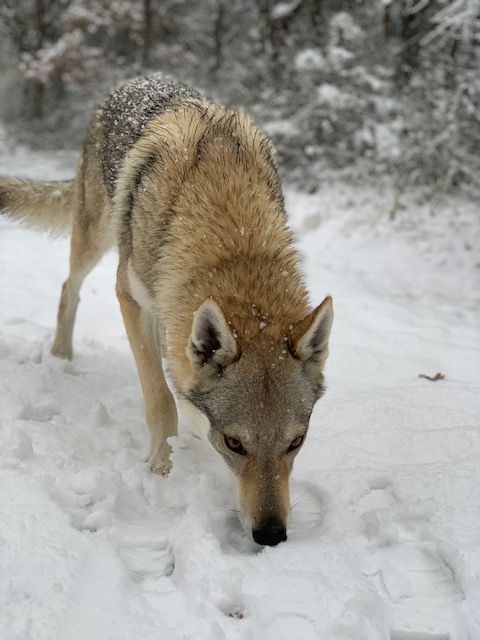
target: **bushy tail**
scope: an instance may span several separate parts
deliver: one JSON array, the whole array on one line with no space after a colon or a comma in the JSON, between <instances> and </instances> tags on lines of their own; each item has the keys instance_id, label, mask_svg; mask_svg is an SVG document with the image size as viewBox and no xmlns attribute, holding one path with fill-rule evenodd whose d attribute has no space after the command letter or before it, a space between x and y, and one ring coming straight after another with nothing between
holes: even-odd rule
<instances>
[{"instance_id":1,"label":"bushy tail","mask_svg":"<svg viewBox=\"0 0 480 640\"><path fill-rule=\"evenodd\" d=\"M29 227L43 231L48 231L54 234L63 234L70 231L72 221L74 198L74 181L43 182L39 181L0 177L0 212L8 217L23 222Z\"/></svg>"}]
</instances>

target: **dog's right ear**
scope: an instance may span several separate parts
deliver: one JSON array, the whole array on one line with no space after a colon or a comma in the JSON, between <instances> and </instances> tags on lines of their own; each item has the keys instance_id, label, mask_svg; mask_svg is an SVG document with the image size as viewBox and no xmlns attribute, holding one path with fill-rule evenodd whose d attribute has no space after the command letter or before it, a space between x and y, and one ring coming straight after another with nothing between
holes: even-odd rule
<instances>
[{"instance_id":1,"label":"dog's right ear","mask_svg":"<svg viewBox=\"0 0 480 640\"><path fill-rule=\"evenodd\" d=\"M217 368L223 368L229 365L237 358L238 350L238 344L218 304L213 299L206 299L194 314L192 329L186 351L189 359L193 364L199 367L211 365Z\"/></svg>"}]
</instances>

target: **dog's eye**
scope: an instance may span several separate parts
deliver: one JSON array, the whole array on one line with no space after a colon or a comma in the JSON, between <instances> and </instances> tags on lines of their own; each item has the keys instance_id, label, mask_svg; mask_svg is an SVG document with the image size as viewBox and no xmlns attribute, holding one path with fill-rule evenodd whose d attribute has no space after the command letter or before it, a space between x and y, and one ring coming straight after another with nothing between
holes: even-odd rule
<instances>
[{"instance_id":1,"label":"dog's eye","mask_svg":"<svg viewBox=\"0 0 480 640\"><path fill-rule=\"evenodd\" d=\"M225 443L228 448L232 451L238 454L242 455L246 455L246 453L247 453L242 444L239 440L225 435L224 438Z\"/></svg>"},{"instance_id":2,"label":"dog's eye","mask_svg":"<svg viewBox=\"0 0 480 640\"><path fill-rule=\"evenodd\" d=\"M304 438L304 436L299 436L293 440L287 450L287 453L295 450L299 448L303 442Z\"/></svg>"}]
</instances>

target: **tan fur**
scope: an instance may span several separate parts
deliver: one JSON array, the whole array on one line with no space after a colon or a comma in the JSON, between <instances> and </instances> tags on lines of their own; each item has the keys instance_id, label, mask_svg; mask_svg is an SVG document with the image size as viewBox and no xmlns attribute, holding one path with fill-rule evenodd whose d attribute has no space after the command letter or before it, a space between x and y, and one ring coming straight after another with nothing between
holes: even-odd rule
<instances>
[{"instance_id":1,"label":"tan fur","mask_svg":"<svg viewBox=\"0 0 480 640\"><path fill-rule=\"evenodd\" d=\"M74 181L44 182L32 181L13 178L0 178L0 210L4 210L11 217L22 222L28 226L41 231L48 231L53 234L61 235L70 232L74 207Z\"/></svg>"},{"instance_id":2,"label":"tan fur","mask_svg":"<svg viewBox=\"0 0 480 640\"><path fill-rule=\"evenodd\" d=\"M288 521L290 510L289 487L289 474L290 470L285 456L280 456L274 462L270 469L270 473L266 475L255 459L249 460L241 474L239 483L240 493L240 504L243 512L247 517L252 528L257 528L263 519L270 516L275 516L284 522ZM267 483L273 491L265 489Z\"/></svg>"},{"instance_id":3,"label":"tan fur","mask_svg":"<svg viewBox=\"0 0 480 640\"><path fill-rule=\"evenodd\" d=\"M283 527L276 542L283 540L289 509L288 479L296 452L288 448L293 439L306 433L310 411L323 389L323 366L328 353L328 339L332 318L331 299L326 299L315 311L310 311L299 260L285 216L282 194L268 138L245 116L199 99L186 99L150 119L118 168L113 193L105 176L105 126L101 108L92 121L75 181L64 185L59 197L52 186L0 178L0 206L13 216L38 226L65 228L73 213L70 272L62 290L53 354L71 359L74 320L82 281L107 249L115 242L119 252L117 294L131 347L135 357L145 401L145 412L151 438L149 461L152 470L166 474L170 467L168 437L176 434L177 416L174 398L164 379L161 356L167 357L175 390L198 408L210 421L209 439L239 479L241 506L254 527L262 527L268 515ZM226 448L225 435L238 439L246 449L241 455ZM64 209L63 217L52 207L57 201Z\"/></svg>"}]
</instances>

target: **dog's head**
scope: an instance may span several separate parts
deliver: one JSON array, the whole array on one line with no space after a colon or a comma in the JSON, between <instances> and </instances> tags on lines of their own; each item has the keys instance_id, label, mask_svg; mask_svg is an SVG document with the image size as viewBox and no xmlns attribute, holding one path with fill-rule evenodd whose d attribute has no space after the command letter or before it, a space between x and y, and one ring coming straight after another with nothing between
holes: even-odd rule
<instances>
[{"instance_id":1,"label":"dog's head","mask_svg":"<svg viewBox=\"0 0 480 640\"><path fill-rule=\"evenodd\" d=\"M295 457L305 441L311 413L315 402L323 393L323 367L328 354L328 342L333 316L331 298L326 298L321 305L296 325L285 330L285 335L277 341L261 332L254 339L247 341L236 335L227 322L219 306L212 300L205 301L195 314L187 350L187 354L195 373L186 397L208 417L210 424L209 438L213 446L224 459L238 480L240 508L244 525L251 531L254 540L259 544L274 545L286 539L286 528L290 511L289 490L289 477Z\"/></svg>"}]
</instances>

